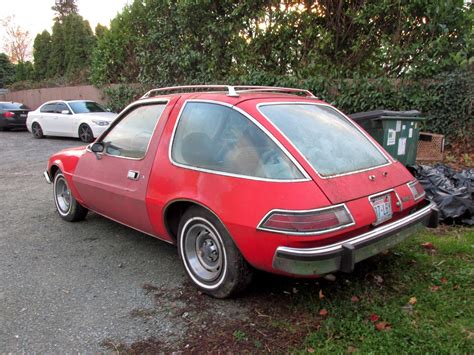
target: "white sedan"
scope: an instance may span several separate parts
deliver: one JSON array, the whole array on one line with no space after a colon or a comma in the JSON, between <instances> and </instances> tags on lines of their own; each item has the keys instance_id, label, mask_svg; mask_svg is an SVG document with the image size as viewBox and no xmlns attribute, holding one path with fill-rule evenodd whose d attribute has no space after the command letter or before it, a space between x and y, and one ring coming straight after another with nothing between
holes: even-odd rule
<instances>
[{"instance_id":1,"label":"white sedan","mask_svg":"<svg viewBox=\"0 0 474 355\"><path fill-rule=\"evenodd\" d=\"M28 130L32 133L35 138L41 138L45 136L53 136L74 137L78 138L87 143L91 142L102 133L117 116L117 114L109 112L96 102L85 100L77 100L59 101L48 101L37 109L28 113L28 117L26 122Z\"/></svg>"}]
</instances>

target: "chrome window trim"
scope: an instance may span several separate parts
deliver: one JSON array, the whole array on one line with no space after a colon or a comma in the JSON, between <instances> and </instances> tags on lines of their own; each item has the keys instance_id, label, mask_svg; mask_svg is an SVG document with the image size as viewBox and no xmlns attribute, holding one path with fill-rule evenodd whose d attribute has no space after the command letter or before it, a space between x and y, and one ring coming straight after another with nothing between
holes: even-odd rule
<instances>
[{"instance_id":1,"label":"chrome window trim","mask_svg":"<svg viewBox=\"0 0 474 355\"><path fill-rule=\"evenodd\" d=\"M145 159L148 153L149 147L151 143L153 136L160 121L163 113L170 100L168 99L156 99L152 100L146 100L138 101L134 102L126 107L115 119L112 123L96 140L96 141L90 144L86 147L86 151L91 152L90 146L95 143L102 142L102 140L123 118L129 110L141 106L156 104L163 104L166 106L155 124L154 128L143 157L141 158L136 158L120 156L112 155L105 152L101 154L111 157L123 159L130 160L140 161Z\"/></svg>"},{"instance_id":2,"label":"chrome window trim","mask_svg":"<svg viewBox=\"0 0 474 355\"><path fill-rule=\"evenodd\" d=\"M307 235L319 235L343 229L355 225L355 221L350 211L345 203L340 203L342 204L333 205L320 208L305 210L293 210L277 209L273 209L266 213L264 217L260 221L257 226L257 230L267 231L269 232L288 235L306 236ZM337 208L343 206L351 219L351 223L342 225L337 227L321 231L303 232L298 232L277 230L269 228L263 227L263 223L274 213L300 214L316 212Z\"/></svg>"},{"instance_id":3,"label":"chrome window trim","mask_svg":"<svg viewBox=\"0 0 474 355\"><path fill-rule=\"evenodd\" d=\"M414 180L412 181L407 183L407 185L414 199L414 201L417 201L426 196L426 191L423 191L423 193L417 197L416 198L411 187L413 185L417 184L417 183L421 185L419 181L418 180Z\"/></svg>"},{"instance_id":4,"label":"chrome window trim","mask_svg":"<svg viewBox=\"0 0 474 355\"><path fill-rule=\"evenodd\" d=\"M372 141L370 136L361 129L358 125L353 122L342 112L336 108L328 104L322 103L317 103L301 101L284 101L280 102L270 102L260 103L256 105L258 111L291 145L300 155L321 179L329 179L337 177L350 175L363 172L368 171L387 166L393 163L394 159L390 157L384 152L376 145ZM353 126L367 139L369 143L379 151L387 161L387 163L372 167L353 171L349 172L325 176L320 174L310 163L298 148L294 144L259 108L263 106L282 105L287 105L290 104L324 106L329 107L333 109L349 122Z\"/></svg>"},{"instance_id":5,"label":"chrome window trim","mask_svg":"<svg viewBox=\"0 0 474 355\"><path fill-rule=\"evenodd\" d=\"M311 181L310 177L301 165L297 161L275 137L253 117L244 111L231 104L214 100L196 99L187 99L183 104L176 120L171 137L168 149L168 157L170 162L174 165L182 168L213 174L246 179L250 180L272 182L286 183L293 182L302 182ZM216 170L212 170L184 164L176 162L172 157L172 150L178 125L186 105L191 102L215 104L228 107L240 113L241 114L253 123L268 137L273 141L290 160L304 177L300 179L285 179L287 180L277 179L263 178L239 174L229 173Z\"/></svg>"}]
</instances>

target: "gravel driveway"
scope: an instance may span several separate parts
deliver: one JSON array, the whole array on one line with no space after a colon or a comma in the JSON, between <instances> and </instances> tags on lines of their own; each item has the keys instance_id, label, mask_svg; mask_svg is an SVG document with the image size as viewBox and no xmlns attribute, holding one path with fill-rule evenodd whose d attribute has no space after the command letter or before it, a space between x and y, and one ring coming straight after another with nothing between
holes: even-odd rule
<instances>
[{"instance_id":1,"label":"gravel driveway","mask_svg":"<svg viewBox=\"0 0 474 355\"><path fill-rule=\"evenodd\" d=\"M313 299L314 295L321 297L321 281L295 280L258 273L250 288L237 299L217 300L204 295L191 285L184 272L175 247L89 212L85 221L77 223L64 222L57 214L52 197L52 186L45 183L42 175L50 155L58 150L81 145L79 140L57 138L35 139L27 132L0 132L0 353L60 353L113 351L130 354L180 351L189 353L200 352L287 352L289 347L300 347L308 331L317 329L321 317L309 312L304 299Z\"/></svg>"},{"instance_id":2,"label":"gravel driveway","mask_svg":"<svg viewBox=\"0 0 474 355\"><path fill-rule=\"evenodd\" d=\"M49 156L60 149L81 145L80 141L71 139L51 138L36 140L27 132L0 132L0 352L92 352L104 350L103 343L105 339L116 339L125 343L153 336L162 338L171 344L179 340L184 330L184 325L169 317L167 310L157 311L155 300L147 295L144 285L180 287L186 278L174 247L94 214L89 214L85 222L73 223L62 221L56 213L52 198L52 186L46 184L42 175Z\"/></svg>"}]
</instances>

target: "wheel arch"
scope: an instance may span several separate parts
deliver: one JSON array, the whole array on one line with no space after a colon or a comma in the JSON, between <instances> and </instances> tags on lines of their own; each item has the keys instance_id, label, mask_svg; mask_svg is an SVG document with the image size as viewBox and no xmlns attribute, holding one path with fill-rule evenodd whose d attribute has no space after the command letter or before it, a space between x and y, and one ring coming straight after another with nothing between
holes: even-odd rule
<instances>
[{"instance_id":1,"label":"wheel arch","mask_svg":"<svg viewBox=\"0 0 474 355\"><path fill-rule=\"evenodd\" d=\"M235 245L236 244L234 239L227 228L225 224L217 214L209 207L201 203L194 200L185 198L177 199L168 202L163 210L163 223L166 230L175 243L177 242L178 232L180 220L186 210L193 206L196 206L202 208L210 213L215 216L225 229L234 241Z\"/></svg>"}]
</instances>

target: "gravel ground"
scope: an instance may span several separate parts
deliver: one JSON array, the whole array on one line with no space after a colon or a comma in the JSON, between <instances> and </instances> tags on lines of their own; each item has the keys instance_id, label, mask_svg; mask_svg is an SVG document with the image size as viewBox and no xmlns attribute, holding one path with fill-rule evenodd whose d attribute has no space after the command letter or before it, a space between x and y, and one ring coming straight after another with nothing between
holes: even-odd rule
<instances>
[{"instance_id":1,"label":"gravel ground","mask_svg":"<svg viewBox=\"0 0 474 355\"><path fill-rule=\"evenodd\" d=\"M53 138L36 140L27 132L0 132L0 314L0 353L19 352L57 353L110 351L110 346L104 347L106 341L127 344L150 338L165 342L168 349L180 349L186 330L186 322L172 313L173 303L160 306L143 285L165 287L169 290L179 289L188 281L174 247L91 213L84 222L70 223L61 220L54 209L51 185L46 184L42 176L49 156L60 149L81 145L80 140ZM216 301L217 308L225 316L245 313L238 304Z\"/></svg>"}]
</instances>

